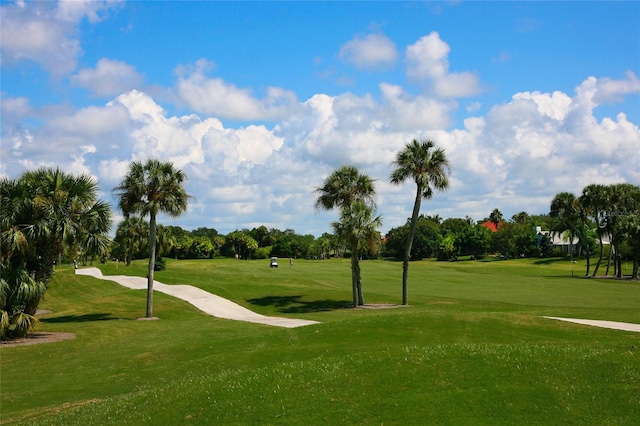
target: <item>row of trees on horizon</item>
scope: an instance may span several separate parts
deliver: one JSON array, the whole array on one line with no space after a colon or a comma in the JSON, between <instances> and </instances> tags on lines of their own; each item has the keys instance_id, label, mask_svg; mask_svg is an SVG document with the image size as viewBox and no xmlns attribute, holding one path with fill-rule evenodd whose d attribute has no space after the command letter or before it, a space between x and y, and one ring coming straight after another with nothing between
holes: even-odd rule
<instances>
[{"instance_id":1,"label":"row of trees on horizon","mask_svg":"<svg viewBox=\"0 0 640 426\"><path fill-rule=\"evenodd\" d=\"M153 315L153 277L163 255L178 258L207 258L227 256L245 259L275 256L317 259L347 255L351 258L353 306L364 304L359 261L366 258L389 257L403 260L402 293L403 305L408 303L408 261L430 257L451 261L462 255L482 256L491 253L507 256L553 256L549 235L537 235L535 226L577 241L575 253L587 257L587 275L591 275L589 259L594 254L598 259L593 271L596 276L603 261L605 242L611 241L606 275L613 260L614 275L621 276L621 260L633 260L633 276L637 278L640 258L640 186L630 184L588 185L579 196L565 192L555 195L548 215L530 215L522 211L506 221L497 208L485 219L476 223L469 218L447 218L420 215L421 202L448 188L449 164L444 151L432 142L413 140L396 156L389 182L398 185L411 180L417 187L411 216L405 225L391 229L383 239L379 232L383 220L376 212L374 180L353 166L337 167L315 190L317 209L338 210L340 218L331 224L333 232L317 237L297 234L294 230L269 229L264 226L239 230L223 235L211 228L199 228L190 232L176 226L156 224L159 213L177 217L186 210L190 196L185 190L186 175L171 164L153 159L132 162L124 179L114 190L125 218L118 226L113 241L108 236L112 214L110 205L98 199L98 184L87 175L76 176L50 167L24 173L19 179L1 178L1 197L0 327L1 339L24 336L36 326L35 311L53 273L54 265L62 259L118 259L128 264L133 259L148 257L147 318Z\"/></svg>"}]
</instances>

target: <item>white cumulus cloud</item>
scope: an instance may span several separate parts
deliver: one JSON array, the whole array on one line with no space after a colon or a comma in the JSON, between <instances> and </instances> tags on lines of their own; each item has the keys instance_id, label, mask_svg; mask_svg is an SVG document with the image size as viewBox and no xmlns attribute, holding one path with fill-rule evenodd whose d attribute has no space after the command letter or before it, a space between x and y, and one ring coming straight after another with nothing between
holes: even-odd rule
<instances>
[{"instance_id":1,"label":"white cumulus cloud","mask_svg":"<svg viewBox=\"0 0 640 426\"><path fill-rule=\"evenodd\" d=\"M205 71L210 68L210 63L204 60L199 60L194 67L181 67L178 71L178 81L176 85L176 90L179 101L185 104L190 108L199 113L210 114L225 118L245 120L274 120L286 116L297 104L297 99L294 92L276 87L269 87L266 91L266 96L261 99L254 97L250 89L239 88L219 78L210 78L205 75Z\"/></svg>"},{"instance_id":2,"label":"white cumulus cloud","mask_svg":"<svg viewBox=\"0 0 640 426\"><path fill-rule=\"evenodd\" d=\"M398 53L395 45L388 37L383 34L370 34L363 37L356 37L344 44L340 50L339 57L346 62L351 64L360 69L370 70L371 69L387 68L394 65L398 57Z\"/></svg>"},{"instance_id":3,"label":"white cumulus cloud","mask_svg":"<svg viewBox=\"0 0 640 426\"><path fill-rule=\"evenodd\" d=\"M95 68L86 68L81 70L76 74L71 77L71 84L77 87L83 87L89 89L95 96L104 97L114 96L133 89L137 89L142 84L144 79L136 70L133 66L121 61L104 58L98 61Z\"/></svg>"},{"instance_id":4,"label":"white cumulus cloud","mask_svg":"<svg viewBox=\"0 0 640 426\"><path fill-rule=\"evenodd\" d=\"M101 14L107 11L115 5L118 1L67 0L56 2L18 2L0 7L0 35L2 40L1 51L3 65L24 61L30 61L40 65L54 75L60 76L73 71L76 67L78 57L82 52L78 35L80 21L86 17L90 22L95 23L101 19Z\"/></svg>"},{"instance_id":5,"label":"white cumulus cloud","mask_svg":"<svg viewBox=\"0 0 640 426\"><path fill-rule=\"evenodd\" d=\"M456 98L477 95L481 89L478 77L473 72L449 72L449 62L448 57L450 50L449 45L441 39L439 33L434 31L428 35L422 37L413 44L407 47L405 52L407 77L419 82L429 82L433 87L434 93L443 98Z\"/></svg>"}]
</instances>

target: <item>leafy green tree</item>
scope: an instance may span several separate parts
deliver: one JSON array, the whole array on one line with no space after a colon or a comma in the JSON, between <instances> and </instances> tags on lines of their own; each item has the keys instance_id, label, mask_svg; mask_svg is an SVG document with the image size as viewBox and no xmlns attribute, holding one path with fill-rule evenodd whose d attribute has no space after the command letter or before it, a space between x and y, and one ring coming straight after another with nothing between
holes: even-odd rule
<instances>
[{"instance_id":1,"label":"leafy green tree","mask_svg":"<svg viewBox=\"0 0 640 426\"><path fill-rule=\"evenodd\" d=\"M341 217L339 222L333 222L332 227L337 237L345 241L351 252L352 290L353 302L354 306L364 305L364 298L362 290L361 275L359 260L362 251L367 249L375 251L379 246L380 238L380 234L376 229L382 225L381 216L373 217L373 207L367 204L362 200L357 200L346 207L342 209Z\"/></svg>"},{"instance_id":2,"label":"leafy green tree","mask_svg":"<svg viewBox=\"0 0 640 426\"><path fill-rule=\"evenodd\" d=\"M263 225L263 226L258 227L251 230L251 234L254 239L258 242L259 247L263 247L270 246L275 242L274 238L267 227Z\"/></svg>"},{"instance_id":3,"label":"leafy green tree","mask_svg":"<svg viewBox=\"0 0 640 426\"><path fill-rule=\"evenodd\" d=\"M236 230L226 235L225 240L225 244L222 251L228 256L237 256L241 259L250 259L252 254L258 249L258 243L251 235L250 231L245 229L241 230Z\"/></svg>"},{"instance_id":4,"label":"leafy green tree","mask_svg":"<svg viewBox=\"0 0 640 426\"><path fill-rule=\"evenodd\" d=\"M447 175L450 171L450 165L443 149L436 147L434 142L430 140L419 142L414 139L411 143L407 144L403 150L398 153L393 164L395 168L389 177L392 184L399 185L411 178L416 184L416 194L410 223L410 227L404 255L402 289L402 305L408 305L408 273L410 256L422 199L432 199L434 190L443 191L447 189L449 184Z\"/></svg>"},{"instance_id":5,"label":"leafy green tree","mask_svg":"<svg viewBox=\"0 0 640 426\"><path fill-rule=\"evenodd\" d=\"M439 254L438 258L441 260L452 260L456 258L458 254L457 248L455 242L455 236L452 234L445 236L441 241Z\"/></svg>"},{"instance_id":6,"label":"leafy green tree","mask_svg":"<svg viewBox=\"0 0 640 426\"><path fill-rule=\"evenodd\" d=\"M209 237L207 236L199 236L191 239L191 243L187 249L186 258L193 259L207 259L211 258L214 252L214 246Z\"/></svg>"},{"instance_id":7,"label":"leafy green tree","mask_svg":"<svg viewBox=\"0 0 640 426\"><path fill-rule=\"evenodd\" d=\"M443 237L440 232L440 225L429 217L425 217L421 215L419 216L411 252L411 260L419 260L425 258L434 257L438 254L441 242ZM390 229L387 233L385 247L385 255L393 257L397 259L402 259L403 257L410 226L409 219L405 225L395 228Z\"/></svg>"},{"instance_id":8,"label":"leafy green tree","mask_svg":"<svg viewBox=\"0 0 640 426\"><path fill-rule=\"evenodd\" d=\"M178 217L185 211L190 197L184 187L187 177L183 171L175 168L171 162L162 162L156 159L148 159L145 164L138 160L130 163L127 173L122 182L113 190L119 199L119 206L126 217L133 214L138 214L143 217L149 216L149 256L146 315L148 318L153 316L153 284L156 255L156 237L157 227L156 223L158 214L166 214L172 217Z\"/></svg>"},{"instance_id":9,"label":"leafy green tree","mask_svg":"<svg viewBox=\"0 0 640 426\"><path fill-rule=\"evenodd\" d=\"M41 298L45 293L48 282L53 273L54 265L66 249L75 257L81 251L87 253L94 249L96 253L110 243L106 236L111 224L111 210L109 204L99 200L97 183L88 175L74 175L55 168L41 168L26 172L16 180L4 178L0 179L0 220L2 257L0 263L0 339L22 337L34 329L38 321L34 315Z\"/></svg>"}]
</instances>

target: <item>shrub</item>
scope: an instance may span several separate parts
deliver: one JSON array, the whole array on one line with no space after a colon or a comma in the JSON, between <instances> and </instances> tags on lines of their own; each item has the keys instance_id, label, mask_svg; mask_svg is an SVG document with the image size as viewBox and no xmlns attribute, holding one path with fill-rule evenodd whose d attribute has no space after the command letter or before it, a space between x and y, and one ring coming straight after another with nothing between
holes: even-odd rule
<instances>
[{"instance_id":1,"label":"shrub","mask_svg":"<svg viewBox=\"0 0 640 426\"><path fill-rule=\"evenodd\" d=\"M166 268L166 262L164 258L160 257L156 259L156 260L154 268L154 271L164 271Z\"/></svg>"},{"instance_id":2,"label":"shrub","mask_svg":"<svg viewBox=\"0 0 640 426\"><path fill-rule=\"evenodd\" d=\"M272 246L268 246L264 247L257 248L253 255L254 259L266 259L270 257L272 249Z\"/></svg>"}]
</instances>

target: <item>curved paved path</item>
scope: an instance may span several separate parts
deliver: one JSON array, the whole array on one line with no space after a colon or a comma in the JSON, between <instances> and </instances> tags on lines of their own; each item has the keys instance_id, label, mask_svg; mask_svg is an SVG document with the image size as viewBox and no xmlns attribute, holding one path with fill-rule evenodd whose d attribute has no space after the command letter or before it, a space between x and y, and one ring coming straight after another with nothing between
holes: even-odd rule
<instances>
[{"instance_id":1,"label":"curved paved path","mask_svg":"<svg viewBox=\"0 0 640 426\"><path fill-rule=\"evenodd\" d=\"M266 316L258 314L227 299L215 295L190 285L168 285L154 280L154 290L186 301L202 311L215 317L288 328L292 328L314 324L320 324L317 321ZM142 277L115 275L104 276L99 268L84 268L76 270L76 274L90 276L105 280L109 280L131 289L147 289L147 279Z\"/></svg>"}]
</instances>

